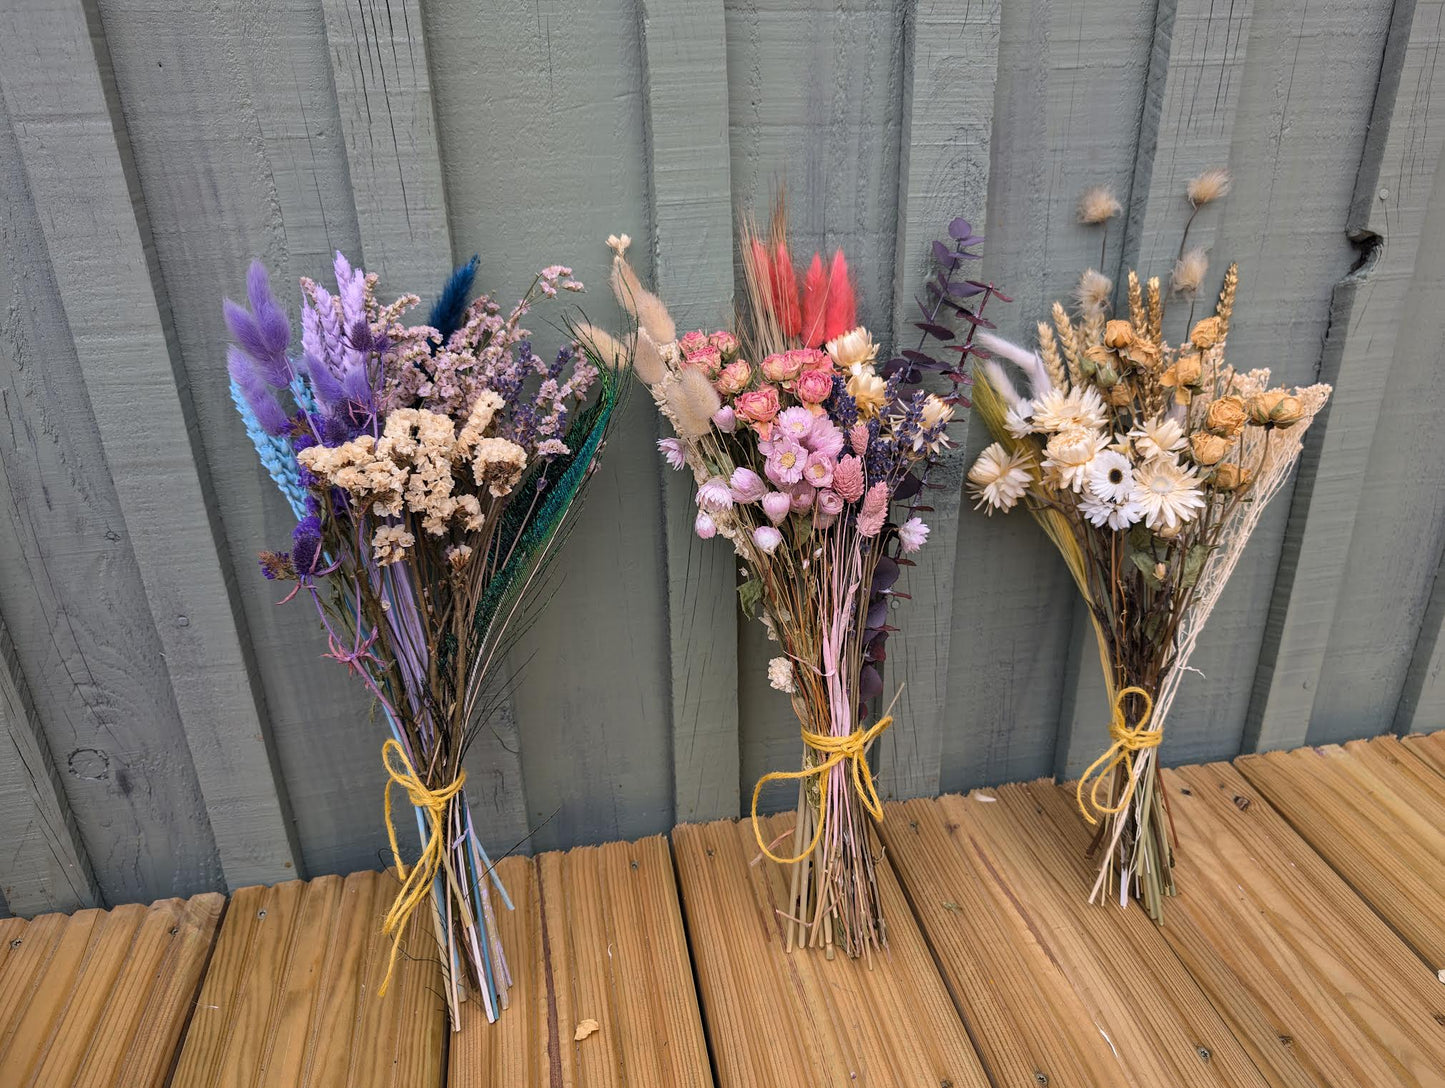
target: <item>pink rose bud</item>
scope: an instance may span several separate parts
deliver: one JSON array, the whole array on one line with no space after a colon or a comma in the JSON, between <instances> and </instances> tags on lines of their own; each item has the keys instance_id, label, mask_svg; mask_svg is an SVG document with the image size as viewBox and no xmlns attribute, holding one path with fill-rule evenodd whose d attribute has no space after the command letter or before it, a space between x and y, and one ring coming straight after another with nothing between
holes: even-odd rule
<instances>
[{"instance_id":1,"label":"pink rose bud","mask_svg":"<svg viewBox=\"0 0 1445 1088\"><path fill-rule=\"evenodd\" d=\"M739 341L732 333L724 330L713 332L708 338L708 343L719 351L723 357L728 358L736 354L739 348Z\"/></svg>"},{"instance_id":2,"label":"pink rose bud","mask_svg":"<svg viewBox=\"0 0 1445 1088\"><path fill-rule=\"evenodd\" d=\"M717 532L717 526L712 517L705 511L699 511L694 526L697 537L705 540L713 538Z\"/></svg>"},{"instance_id":3,"label":"pink rose bud","mask_svg":"<svg viewBox=\"0 0 1445 1088\"><path fill-rule=\"evenodd\" d=\"M748 386L752 375L751 366L744 359L735 359L724 367L713 384L719 393L728 396L734 395L741 392Z\"/></svg>"},{"instance_id":4,"label":"pink rose bud","mask_svg":"<svg viewBox=\"0 0 1445 1088\"><path fill-rule=\"evenodd\" d=\"M707 334L699 330L694 330L683 335L678 342L679 349L685 357L698 350L708 346L709 340Z\"/></svg>"},{"instance_id":5,"label":"pink rose bud","mask_svg":"<svg viewBox=\"0 0 1445 1088\"><path fill-rule=\"evenodd\" d=\"M782 542L782 535L777 529L770 526L760 526L753 531L752 538L755 545L764 553L771 555Z\"/></svg>"},{"instance_id":6,"label":"pink rose bud","mask_svg":"<svg viewBox=\"0 0 1445 1088\"><path fill-rule=\"evenodd\" d=\"M705 344L691 353L684 353L684 365L702 370L711 378L716 378L723 367L721 355L712 345Z\"/></svg>"},{"instance_id":7,"label":"pink rose bud","mask_svg":"<svg viewBox=\"0 0 1445 1088\"><path fill-rule=\"evenodd\" d=\"M794 485L789 491L790 507L793 513L804 513L812 507L816 491L817 490L805 482Z\"/></svg>"},{"instance_id":8,"label":"pink rose bud","mask_svg":"<svg viewBox=\"0 0 1445 1088\"><path fill-rule=\"evenodd\" d=\"M729 484L734 501L743 504L758 502L768 493L768 485L755 471L745 467L739 467L730 475Z\"/></svg>"},{"instance_id":9,"label":"pink rose bud","mask_svg":"<svg viewBox=\"0 0 1445 1088\"><path fill-rule=\"evenodd\" d=\"M774 491L768 493L762 498L761 503L765 514L774 525L780 524L791 513L792 501L788 494Z\"/></svg>"},{"instance_id":10,"label":"pink rose bud","mask_svg":"<svg viewBox=\"0 0 1445 1088\"><path fill-rule=\"evenodd\" d=\"M738 395L733 406L738 416L752 424L769 424L777 416L780 406L777 388L771 385L766 386Z\"/></svg>"},{"instance_id":11,"label":"pink rose bud","mask_svg":"<svg viewBox=\"0 0 1445 1088\"><path fill-rule=\"evenodd\" d=\"M794 390L799 399L808 404L820 404L831 396L833 388L833 378L830 372L817 370L803 372L796 380Z\"/></svg>"},{"instance_id":12,"label":"pink rose bud","mask_svg":"<svg viewBox=\"0 0 1445 1088\"><path fill-rule=\"evenodd\" d=\"M818 511L824 515L835 516L841 513L844 507L844 501L838 493L831 489L826 489L819 492L816 503Z\"/></svg>"},{"instance_id":13,"label":"pink rose bud","mask_svg":"<svg viewBox=\"0 0 1445 1088\"><path fill-rule=\"evenodd\" d=\"M712 423L721 432L731 434L737 429L737 416L732 406L724 406L712 415Z\"/></svg>"},{"instance_id":14,"label":"pink rose bud","mask_svg":"<svg viewBox=\"0 0 1445 1088\"><path fill-rule=\"evenodd\" d=\"M801 360L803 371L825 371L831 373L833 366L833 359L824 351L813 348L792 349L789 354L795 355Z\"/></svg>"},{"instance_id":15,"label":"pink rose bud","mask_svg":"<svg viewBox=\"0 0 1445 1088\"><path fill-rule=\"evenodd\" d=\"M802 363L801 358L795 358L796 352L774 353L766 357L761 364L762 373L768 380L779 383L791 381L801 373Z\"/></svg>"}]
</instances>

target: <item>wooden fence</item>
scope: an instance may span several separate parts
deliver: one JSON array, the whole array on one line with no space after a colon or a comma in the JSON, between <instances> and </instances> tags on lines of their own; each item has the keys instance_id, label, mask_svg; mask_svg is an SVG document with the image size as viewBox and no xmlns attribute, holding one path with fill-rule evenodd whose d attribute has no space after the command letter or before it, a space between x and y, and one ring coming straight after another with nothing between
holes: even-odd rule
<instances>
[{"instance_id":1,"label":"wooden fence","mask_svg":"<svg viewBox=\"0 0 1445 1088\"><path fill-rule=\"evenodd\" d=\"M373 866L381 849L379 727L343 668L326 661L310 609L279 606L253 555L286 539L292 519L249 449L227 393L220 297L240 293L247 262L259 255L283 284L324 272L339 248L397 289L437 285L455 260L479 252L484 285L514 295L541 264L569 260L594 287L587 310L606 319L604 236L626 230L684 326L720 324L732 308L734 212L761 212L783 178L802 247L844 246L859 273L865 320L903 338L930 243L954 214L987 225L985 274L1017 300L994 315L1018 336L1099 257L1099 236L1073 222L1080 189L1110 183L1129 206L1103 253L1109 275L1133 264L1164 274L1178 247L1187 177L1228 162L1235 193L1197 219L1190 236L1243 269L1231 357L1298 384L1322 377L1337 389L1289 497L1271 509L1216 613L1167 730L1170 763L1445 724L1445 485L1441 346L1445 341L1445 123L1431 116L1443 26L1440 0L927 0L804 6L784 0L288 0L0 0L0 488L0 714L16 756L0 752L0 913L114 903ZM613 441L566 560L567 579L516 660L530 659L508 714L471 756L471 798L491 844L548 847L642 835L684 821L735 814L756 776L799 759L796 723L764 678L765 640L735 618L732 557L691 537L686 490L660 470L652 409L639 398ZM1066 573L1029 519L986 519L948 489L898 615L889 681L908 685L877 764L893 798L1077 770L1102 746L1101 682Z\"/></svg>"}]
</instances>

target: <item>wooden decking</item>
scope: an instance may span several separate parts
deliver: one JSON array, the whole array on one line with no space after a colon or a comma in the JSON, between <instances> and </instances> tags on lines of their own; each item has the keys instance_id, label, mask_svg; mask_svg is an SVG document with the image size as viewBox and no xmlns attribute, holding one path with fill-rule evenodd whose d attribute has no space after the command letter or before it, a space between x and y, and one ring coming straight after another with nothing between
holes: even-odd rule
<instances>
[{"instance_id":1,"label":"wooden decking","mask_svg":"<svg viewBox=\"0 0 1445 1088\"><path fill-rule=\"evenodd\" d=\"M387 954L377 923L393 878L369 872L116 910L0 921L0 1086L123 1085L450 1088L621 1088L872 1086L883 1088L1445 1087L1445 875L1445 733L1272 754L1166 772L1180 846L1179 897L1167 903L1165 927L1156 929L1138 908L1088 907L1082 898L1093 871L1081 855L1089 836L1066 789L1045 781L891 806L880 832L890 948L872 964L782 951L775 910L787 891L775 866L757 861L750 827L728 822L680 827L671 836L503 861L502 873L517 907L502 918L515 984L501 1023L488 1026L474 1007L462 1033L446 1032L437 971L420 919L392 994L375 997Z\"/></svg>"}]
</instances>

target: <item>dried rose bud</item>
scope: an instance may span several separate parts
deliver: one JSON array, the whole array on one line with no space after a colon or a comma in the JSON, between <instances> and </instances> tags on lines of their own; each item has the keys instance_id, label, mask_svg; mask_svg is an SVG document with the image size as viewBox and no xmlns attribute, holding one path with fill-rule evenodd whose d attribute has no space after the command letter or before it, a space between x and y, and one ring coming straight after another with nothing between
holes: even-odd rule
<instances>
[{"instance_id":1,"label":"dried rose bud","mask_svg":"<svg viewBox=\"0 0 1445 1088\"><path fill-rule=\"evenodd\" d=\"M1132 384L1128 381L1119 381L1107 390L1104 396L1105 402L1114 407L1125 407L1132 403L1135 393Z\"/></svg>"},{"instance_id":2,"label":"dried rose bud","mask_svg":"<svg viewBox=\"0 0 1445 1088\"><path fill-rule=\"evenodd\" d=\"M1189 387L1198 386L1202 376L1202 358L1197 352L1188 352L1180 355L1171 369L1174 371L1179 385Z\"/></svg>"},{"instance_id":3,"label":"dried rose bud","mask_svg":"<svg viewBox=\"0 0 1445 1088\"><path fill-rule=\"evenodd\" d=\"M1113 366L1106 363L1101 363L1096 367L1095 382L1101 389L1107 389L1119 383L1120 376Z\"/></svg>"},{"instance_id":4,"label":"dried rose bud","mask_svg":"<svg viewBox=\"0 0 1445 1088\"><path fill-rule=\"evenodd\" d=\"M1233 491L1246 487L1252 480L1253 472L1234 463L1218 463L1208 484L1217 490L1226 491Z\"/></svg>"},{"instance_id":5,"label":"dried rose bud","mask_svg":"<svg viewBox=\"0 0 1445 1088\"><path fill-rule=\"evenodd\" d=\"M1219 342L1222 334L1221 322L1216 315L1202 320L1195 325L1190 334L1190 341L1201 350L1206 350Z\"/></svg>"},{"instance_id":6,"label":"dried rose bud","mask_svg":"<svg viewBox=\"0 0 1445 1088\"><path fill-rule=\"evenodd\" d=\"M1243 398L1229 394L1212 402L1206 411L1205 422L1207 428L1213 433L1230 437L1235 436L1248 420L1248 415Z\"/></svg>"},{"instance_id":7,"label":"dried rose bud","mask_svg":"<svg viewBox=\"0 0 1445 1088\"><path fill-rule=\"evenodd\" d=\"M1199 432L1190 437L1191 454L1194 461L1200 465L1209 466L1214 465L1221 461L1228 451L1230 443L1227 439L1207 432Z\"/></svg>"},{"instance_id":8,"label":"dried rose bud","mask_svg":"<svg viewBox=\"0 0 1445 1088\"><path fill-rule=\"evenodd\" d=\"M1280 400L1271 413L1271 420L1278 428L1286 428L1300 421L1304 411L1302 402L1295 395L1287 395Z\"/></svg>"},{"instance_id":9,"label":"dried rose bud","mask_svg":"<svg viewBox=\"0 0 1445 1088\"><path fill-rule=\"evenodd\" d=\"M1245 401L1250 423L1262 426L1273 423L1273 413L1288 394L1282 389L1271 389L1250 395Z\"/></svg>"},{"instance_id":10,"label":"dried rose bud","mask_svg":"<svg viewBox=\"0 0 1445 1088\"><path fill-rule=\"evenodd\" d=\"M1091 376L1095 374L1101 366L1112 366L1117 360L1115 353L1101 344L1095 344L1086 348L1081 359L1081 368L1084 374Z\"/></svg>"},{"instance_id":11,"label":"dried rose bud","mask_svg":"<svg viewBox=\"0 0 1445 1088\"><path fill-rule=\"evenodd\" d=\"M1162 562L1156 562L1154 569L1154 576L1156 580L1162 582L1167 575L1168 571L1166 565Z\"/></svg>"},{"instance_id":12,"label":"dried rose bud","mask_svg":"<svg viewBox=\"0 0 1445 1088\"><path fill-rule=\"evenodd\" d=\"M1104 343L1111 348L1118 349L1130 346L1134 342L1135 334L1133 327L1129 321L1120 319L1111 319L1106 324L1104 335Z\"/></svg>"}]
</instances>

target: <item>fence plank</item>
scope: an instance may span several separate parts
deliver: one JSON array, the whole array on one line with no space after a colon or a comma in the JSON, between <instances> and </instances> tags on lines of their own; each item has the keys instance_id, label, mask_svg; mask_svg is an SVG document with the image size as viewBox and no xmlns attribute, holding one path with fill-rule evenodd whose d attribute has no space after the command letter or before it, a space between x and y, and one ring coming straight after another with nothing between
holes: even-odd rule
<instances>
[{"instance_id":1,"label":"fence plank","mask_svg":"<svg viewBox=\"0 0 1445 1088\"><path fill-rule=\"evenodd\" d=\"M657 285L680 329L727 327L732 316L733 244L730 171L726 152L728 109L724 14L722 0L690 0L684 3L644 0L642 11L653 261ZM737 605L733 553L723 542L700 541L693 533L692 476L666 469L659 457L665 515L675 821L692 822L737 815L739 804L738 779L718 771L738 765Z\"/></svg>"},{"instance_id":2,"label":"fence plank","mask_svg":"<svg viewBox=\"0 0 1445 1088\"><path fill-rule=\"evenodd\" d=\"M1032 345L1036 322L1046 317L1053 299L1069 299L1083 270L1100 265L1101 234L1076 222L1076 202L1083 189L1106 183L1123 199L1133 177L1142 100L1149 63L1155 4L1134 0L1107 5L1037 1L1002 5L985 272L1016 303L988 311L1003 335ZM1071 635L1067 620L1078 593L1052 545L1028 517L989 518L971 513L961 519L948 686L951 721L965 724L945 737L943 787L949 791L1052 772ZM1124 233L1116 220L1107 235L1109 266L1118 261ZM967 440L968 461L990 441L983 427L973 427Z\"/></svg>"},{"instance_id":3,"label":"fence plank","mask_svg":"<svg viewBox=\"0 0 1445 1088\"><path fill-rule=\"evenodd\" d=\"M0 888L9 911L27 915L53 909L68 911L100 905L100 896L91 867L61 787L8 629L0 619L0 719L6 730L0 741L0 826L6 829L7 845L0 877Z\"/></svg>"},{"instance_id":4,"label":"fence plank","mask_svg":"<svg viewBox=\"0 0 1445 1088\"><path fill-rule=\"evenodd\" d=\"M1138 155L1126 209L1125 233L1118 263L1107 271L1115 278L1119 305L1124 308L1124 285L1129 268L1136 268L1142 281L1157 275L1167 292L1171 267L1183 248L1181 239L1190 209L1185 192L1188 181L1206 168L1228 164L1247 52L1246 46L1254 4L1247 0L1222 8L1205 0L1166 0L1158 6L1141 123ZM1075 607L1070 649L1069 683L1064 696L1055 770L1064 777L1076 777L1107 744L1108 701L1093 630L1084 609ZM1188 244L1210 247L1218 233L1218 210L1206 207L1190 224ZM1176 344L1185 334L1190 305L1176 299L1166 312L1165 335ZM1172 748L1197 742L1184 730L1171 727L1167 734ZM1221 278L1228 257L1217 253L1210 284ZM1200 313L1210 312L1210 289L1203 289Z\"/></svg>"},{"instance_id":5,"label":"fence plank","mask_svg":"<svg viewBox=\"0 0 1445 1088\"><path fill-rule=\"evenodd\" d=\"M610 254L602 243L609 233L646 234L647 204L642 50L636 7L622 0L579 6L545 0L521 18L513 5L490 0L430 0L423 6L448 207L466 210L452 220L454 251L483 256L479 283L505 300L517 297L541 265L569 262L591 289L581 300L589 321L608 327L621 320L605 286ZM513 658L523 669L515 699L528 815L536 848L638 836L663 830L671 822L673 795L669 729L667 591L654 407L638 396L618 418L576 529L557 566L556 592ZM540 342L560 343L560 308L540 310L532 324ZM639 274L652 275L643 258Z\"/></svg>"},{"instance_id":6,"label":"fence plank","mask_svg":"<svg viewBox=\"0 0 1445 1088\"><path fill-rule=\"evenodd\" d=\"M1445 237L1445 220L1429 211L1440 190L1430 180L1445 143L1445 135L1428 123L1432 96L1445 93L1445 71L1436 71L1442 4L1397 4L1347 227L1365 259L1334 290L1321 376L1336 385L1322 433L1312 438L1302 462L1259 663L1244 748L1263 751L1338 740L1390 727L1433 581L1436 555L1430 549L1445 528L1445 505L1437 485L1445 460L1421 448L1416 436L1444 405L1437 382L1439 337L1445 333L1445 260L1438 256ZM1389 503L1371 501L1370 488L1386 487ZM1378 432L1385 403L1391 405L1382 434Z\"/></svg>"},{"instance_id":7,"label":"fence plank","mask_svg":"<svg viewBox=\"0 0 1445 1088\"><path fill-rule=\"evenodd\" d=\"M61 774L62 794L86 844L100 893L109 902L145 900L220 886L221 868L159 642L100 440L9 118L0 110L0 308L0 395L5 421L0 478L0 612L16 639L16 655L34 701L37 724Z\"/></svg>"},{"instance_id":8,"label":"fence plank","mask_svg":"<svg viewBox=\"0 0 1445 1088\"><path fill-rule=\"evenodd\" d=\"M1445 637L1441 637L1445 630L1445 548L1441 548L1441 560L1436 572L1430 599L1421 626L1394 720L1394 731L1401 734L1445 729Z\"/></svg>"},{"instance_id":9,"label":"fence plank","mask_svg":"<svg viewBox=\"0 0 1445 1088\"><path fill-rule=\"evenodd\" d=\"M0 36L0 82L109 465L118 470L115 482L209 814L223 871L231 883L278 878L294 871L298 851L246 654L244 626L235 609L198 464L203 463L176 381L166 336L86 17L80 4L33 1L7 8Z\"/></svg>"},{"instance_id":10,"label":"fence plank","mask_svg":"<svg viewBox=\"0 0 1445 1088\"><path fill-rule=\"evenodd\" d=\"M985 222L1001 5L995 2L963 7L943 1L920 3L907 20L896 259L891 343L894 352L915 342L913 322L919 319L915 297L922 295L924 279L932 268L931 245L955 215L980 224ZM913 600L900 603L885 682L887 694L904 684L896 715L898 724L882 737L881 783L887 798L930 796L939 792L945 731L963 724L949 700L948 681L962 480L965 464L961 448L948 454L930 479L938 488L921 501L935 508L926 518L931 528L930 539L902 580ZM971 425L968 410L960 407L953 435L962 444Z\"/></svg>"}]
</instances>

